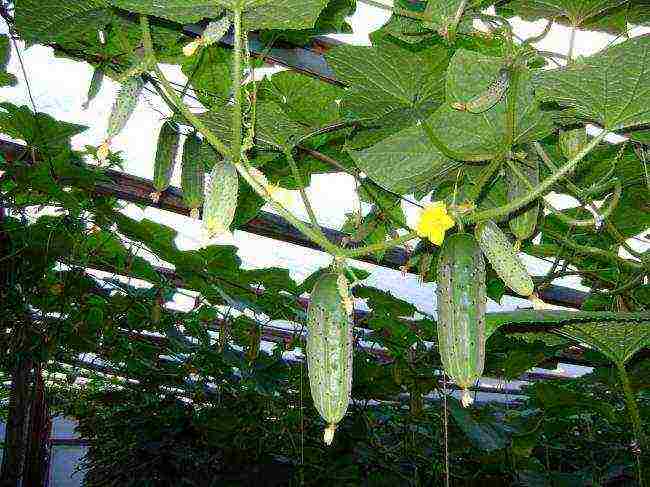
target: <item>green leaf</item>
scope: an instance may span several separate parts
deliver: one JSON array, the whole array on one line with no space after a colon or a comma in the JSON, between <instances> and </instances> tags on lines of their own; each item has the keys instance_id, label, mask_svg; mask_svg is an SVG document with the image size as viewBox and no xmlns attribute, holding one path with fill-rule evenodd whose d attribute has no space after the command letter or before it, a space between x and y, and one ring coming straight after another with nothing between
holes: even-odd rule
<instances>
[{"instance_id":1,"label":"green leaf","mask_svg":"<svg viewBox=\"0 0 650 487\"><path fill-rule=\"evenodd\" d=\"M451 104L459 102L464 103L485 92L494 81L504 64L504 60L460 48L453 56L447 73L446 98L448 103L439 108L428 121L433 129L450 148L465 160L478 161L492 158L504 151L506 134L506 97L490 109L482 113L476 114L454 109ZM550 115L541 111L539 105L535 100L530 70L522 69L519 74L516 110L514 143L519 144L542 139L551 133L554 127Z\"/></svg>"},{"instance_id":2,"label":"green leaf","mask_svg":"<svg viewBox=\"0 0 650 487\"><path fill-rule=\"evenodd\" d=\"M70 138L86 130L84 126L58 121L44 113L34 113L26 106L19 107L10 103L0 103L0 131L5 133L14 138L23 140L31 147L37 148L44 156L51 157L62 151L70 149Z\"/></svg>"},{"instance_id":3,"label":"green leaf","mask_svg":"<svg viewBox=\"0 0 650 487\"><path fill-rule=\"evenodd\" d=\"M457 427L463 431L472 444L478 448L489 452L505 448L508 439L504 429L500 427L494 422L494 418L490 418L489 423L486 417L480 421L474 418L474 414L482 414L474 412L476 410L461 407L458 401L454 399L448 398L447 403L450 409L451 415Z\"/></svg>"},{"instance_id":4,"label":"green leaf","mask_svg":"<svg viewBox=\"0 0 650 487\"><path fill-rule=\"evenodd\" d=\"M111 3L115 6L132 12L160 17L171 21L183 24L197 22L205 18L212 18L217 17L222 13L223 9L217 5L221 2L212 0L111 0Z\"/></svg>"},{"instance_id":5,"label":"green leaf","mask_svg":"<svg viewBox=\"0 0 650 487\"><path fill-rule=\"evenodd\" d=\"M570 25L579 26L583 24L586 20L602 13L609 9L616 7L626 2L626 0L513 0L505 5L503 9L509 12L527 19L535 19L544 18L549 19L559 17L566 19Z\"/></svg>"},{"instance_id":6,"label":"green leaf","mask_svg":"<svg viewBox=\"0 0 650 487\"><path fill-rule=\"evenodd\" d=\"M556 102L561 105L573 108L578 116L587 120L597 122L605 128L614 131L650 123L650 107L647 102L647 98L650 93L650 70L648 66L650 55L650 34L630 39L562 69L542 71L538 73L535 80L538 96L543 101Z\"/></svg>"},{"instance_id":7,"label":"green leaf","mask_svg":"<svg viewBox=\"0 0 650 487\"><path fill-rule=\"evenodd\" d=\"M257 103L256 114L256 136L263 141L277 147L290 149L300 141L309 131L307 128L291 120L277 103L272 101L266 101Z\"/></svg>"},{"instance_id":8,"label":"green leaf","mask_svg":"<svg viewBox=\"0 0 650 487\"><path fill-rule=\"evenodd\" d=\"M335 122L340 119L337 101L344 95L343 88L298 73L285 71L266 78L261 82L258 88L258 100L273 100L292 121L315 129Z\"/></svg>"},{"instance_id":9,"label":"green leaf","mask_svg":"<svg viewBox=\"0 0 650 487\"><path fill-rule=\"evenodd\" d=\"M96 31L109 23L114 16L108 0L61 0L55 1L29 0L22 0L16 4L15 19L16 28L23 39L29 42L43 43L64 40L69 36L77 37L81 34L91 32L96 36Z\"/></svg>"},{"instance_id":10,"label":"green leaf","mask_svg":"<svg viewBox=\"0 0 650 487\"><path fill-rule=\"evenodd\" d=\"M216 45L211 45L200 50L197 55L186 58L181 67L183 73L187 76L195 90L200 101L208 107L225 105L231 94L232 78L232 71L231 64L232 50Z\"/></svg>"},{"instance_id":11,"label":"green leaf","mask_svg":"<svg viewBox=\"0 0 650 487\"><path fill-rule=\"evenodd\" d=\"M628 322L624 321L597 322L577 323L562 327L555 332L560 335L571 339L580 343L584 343L600 352L614 362L618 364L624 364L640 350L650 346L650 315L646 314L645 320Z\"/></svg>"},{"instance_id":12,"label":"green leaf","mask_svg":"<svg viewBox=\"0 0 650 487\"><path fill-rule=\"evenodd\" d=\"M346 45L338 46L327 53L326 58L329 65L335 72L338 79L350 86L341 103L341 112L344 117L357 120L376 119L396 111L407 109L412 112L411 118L414 122L421 112L430 112L442 101L444 86L444 74L449 59L446 48L436 44L422 48L411 49L383 40L372 47L362 47Z\"/></svg>"},{"instance_id":13,"label":"green leaf","mask_svg":"<svg viewBox=\"0 0 650 487\"><path fill-rule=\"evenodd\" d=\"M349 151L351 156L362 171L378 185L388 190L401 194L413 193L422 188L428 188L431 180L436 180L462 165L462 163L448 158L431 143L421 126L414 126L385 139L371 147L361 151Z\"/></svg>"},{"instance_id":14,"label":"green leaf","mask_svg":"<svg viewBox=\"0 0 650 487\"><path fill-rule=\"evenodd\" d=\"M275 0L271 1L265 0L253 0L244 3L253 4L262 4L254 8L245 8L246 11L243 17L244 28L250 31L265 29L306 29L314 27L315 23L321 12L327 4L329 0Z\"/></svg>"},{"instance_id":15,"label":"green leaf","mask_svg":"<svg viewBox=\"0 0 650 487\"><path fill-rule=\"evenodd\" d=\"M639 323L650 320L647 313L625 313L603 312L577 311L549 310L516 310L518 311L490 313L486 314L486 335L489 336L498 328L505 325L512 326L515 333L517 325L524 327L531 325L546 325L550 328L574 323L589 322L622 322Z\"/></svg>"}]
</instances>

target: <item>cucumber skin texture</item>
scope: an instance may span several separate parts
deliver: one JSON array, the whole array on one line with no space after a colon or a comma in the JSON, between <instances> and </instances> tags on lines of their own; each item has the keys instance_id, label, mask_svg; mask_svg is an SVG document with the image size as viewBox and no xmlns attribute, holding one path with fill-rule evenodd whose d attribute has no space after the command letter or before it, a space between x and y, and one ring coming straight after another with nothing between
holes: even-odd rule
<instances>
[{"instance_id":1,"label":"cucumber skin texture","mask_svg":"<svg viewBox=\"0 0 650 487\"><path fill-rule=\"evenodd\" d=\"M445 371L455 381L458 386L467 391L483 373L485 357L486 327L485 319L486 305L485 263L481 251L474 238L468 234L461 233L445 238L438 262L437 305L438 316L437 330L439 349Z\"/></svg>"},{"instance_id":2,"label":"cucumber skin texture","mask_svg":"<svg viewBox=\"0 0 650 487\"><path fill-rule=\"evenodd\" d=\"M228 232L233 221L237 207L239 183L237 171L233 164L227 160L216 162L211 172L209 186L203 204L203 226L211 237L223 233Z\"/></svg>"},{"instance_id":3,"label":"cucumber skin texture","mask_svg":"<svg viewBox=\"0 0 650 487\"><path fill-rule=\"evenodd\" d=\"M187 136L183 149L182 160L181 185L185 204L192 210L193 216L197 216L196 214L203 203L203 198L205 169L204 165L200 158L201 139L195 134L191 134Z\"/></svg>"},{"instance_id":4,"label":"cucumber skin texture","mask_svg":"<svg viewBox=\"0 0 650 487\"><path fill-rule=\"evenodd\" d=\"M534 284L525 267L515 252L513 247L507 237L495 223L491 221L479 223L475 228L475 237L481 249L494 269L507 286L520 295L528 297L534 292Z\"/></svg>"},{"instance_id":5,"label":"cucumber skin texture","mask_svg":"<svg viewBox=\"0 0 650 487\"><path fill-rule=\"evenodd\" d=\"M456 103L452 106L459 110L469 112L475 114L480 114L490 109L500 102L506 93L510 84L511 73L508 68L501 68L498 73L496 78L488 87L486 91L469 101L464 103Z\"/></svg>"},{"instance_id":6,"label":"cucumber skin texture","mask_svg":"<svg viewBox=\"0 0 650 487\"><path fill-rule=\"evenodd\" d=\"M156 191L160 193L169 188L180 143L180 134L177 124L171 121L166 121L163 125L160 132L158 140L154 168L154 174L153 185Z\"/></svg>"},{"instance_id":7,"label":"cucumber skin texture","mask_svg":"<svg viewBox=\"0 0 650 487\"><path fill-rule=\"evenodd\" d=\"M308 333L306 351L311 392L315 407L330 427L334 427L344 417L350 401L352 382L353 350L353 339L352 326L339 289L337 273L332 272L322 275L313 288L307 314Z\"/></svg>"},{"instance_id":8,"label":"cucumber skin texture","mask_svg":"<svg viewBox=\"0 0 650 487\"><path fill-rule=\"evenodd\" d=\"M130 118L137 105L139 96L145 84L144 80L140 77L134 77L128 79L123 83L112 107L108 123L107 138L110 140L121 132Z\"/></svg>"},{"instance_id":9,"label":"cucumber skin texture","mask_svg":"<svg viewBox=\"0 0 650 487\"><path fill-rule=\"evenodd\" d=\"M535 201L530 208L523 212L517 214L509 220L509 225L510 229L517 240L522 241L527 239L534 235L538 219L540 207L539 201ZM508 173L508 200L510 201L523 195L528 194L529 190L523 182L512 173ZM534 187L539 184L539 159L536 157L526 159L526 164L522 166L522 171Z\"/></svg>"},{"instance_id":10,"label":"cucumber skin texture","mask_svg":"<svg viewBox=\"0 0 650 487\"><path fill-rule=\"evenodd\" d=\"M564 157L569 160L573 159L588 143L588 139L586 130L583 126L582 128L567 130L561 130L559 136L559 148Z\"/></svg>"}]
</instances>

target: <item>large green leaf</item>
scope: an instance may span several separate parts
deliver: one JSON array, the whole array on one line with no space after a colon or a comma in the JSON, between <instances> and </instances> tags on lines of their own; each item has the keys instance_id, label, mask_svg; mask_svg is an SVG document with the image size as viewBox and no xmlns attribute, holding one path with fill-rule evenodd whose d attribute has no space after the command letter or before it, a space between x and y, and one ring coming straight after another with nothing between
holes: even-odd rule
<instances>
[{"instance_id":1,"label":"large green leaf","mask_svg":"<svg viewBox=\"0 0 650 487\"><path fill-rule=\"evenodd\" d=\"M87 128L83 126L57 121L49 115L40 112L35 114L26 106L19 107L9 103L0 103L0 131L14 138L24 140L29 146L38 149L42 155L53 156L60 152L70 148L70 137L82 132Z\"/></svg>"},{"instance_id":2,"label":"large green leaf","mask_svg":"<svg viewBox=\"0 0 650 487\"><path fill-rule=\"evenodd\" d=\"M276 0L263 2L252 0L246 3L255 4L262 4L254 8L247 9L243 19L245 28L250 31L264 29L306 29L314 27L315 23L321 12L327 4L329 0Z\"/></svg>"},{"instance_id":3,"label":"large green leaf","mask_svg":"<svg viewBox=\"0 0 650 487\"><path fill-rule=\"evenodd\" d=\"M225 105L231 93L232 77L231 50L218 45L213 45L201 50L199 54L185 59L182 65L182 71L190 81L202 103L209 107L216 105Z\"/></svg>"},{"instance_id":4,"label":"large green leaf","mask_svg":"<svg viewBox=\"0 0 650 487\"><path fill-rule=\"evenodd\" d=\"M429 111L442 101L444 86L444 75L448 60L447 50L438 44L426 48L412 49L391 42L379 41L372 47L364 47L344 45L332 49L326 56L328 64L335 72L338 79L350 86L341 103L342 114L347 118L363 120L375 119L406 108L414 111L413 122L419 116L417 111Z\"/></svg>"},{"instance_id":5,"label":"large green leaf","mask_svg":"<svg viewBox=\"0 0 650 487\"><path fill-rule=\"evenodd\" d=\"M15 19L16 27L22 38L30 42L56 42L70 36L76 37L85 32L93 32L109 23L113 14L108 0L58 0L52 1L32 0L21 0L16 4Z\"/></svg>"},{"instance_id":6,"label":"large green leaf","mask_svg":"<svg viewBox=\"0 0 650 487\"><path fill-rule=\"evenodd\" d=\"M455 423L465 434L474 446L478 448L489 452L505 448L508 439L505 431L491 416L489 421L484 416L483 412L461 407L457 400L448 398L447 403ZM481 415L481 420L474 417L476 415Z\"/></svg>"},{"instance_id":7,"label":"large green leaf","mask_svg":"<svg viewBox=\"0 0 650 487\"><path fill-rule=\"evenodd\" d=\"M555 332L560 335L585 344L597 350L614 362L620 364L625 364L635 353L644 348L650 346L650 315L646 314L645 321L634 322L618 321L577 323L562 327Z\"/></svg>"},{"instance_id":8,"label":"large green leaf","mask_svg":"<svg viewBox=\"0 0 650 487\"><path fill-rule=\"evenodd\" d=\"M489 110L479 114L475 114L457 110L451 107L452 103L468 101L485 92L496 77L504 62L502 58L496 58L460 48L453 56L447 73L446 92L447 104L440 107L431 117L429 121L433 128L451 149L467 160L482 160L491 158L504 151L505 147L506 121L506 97ZM541 111L539 105L535 100L530 70L523 70L519 73L514 136L514 143L523 143L544 138L554 129L550 115Z\"/></svg>"},{"instance_id":9,"label":"large green leaf","mask_svg":"<svg viewBox=\"0 0 650 487\"><path fill-rule=\"evenodd\" d=\"M111 3L115 6L129 11L163 18L180 23L189 23L196 22L205 18L210 18L219 16L223 10L219 5L220 1L208 0L111 0Z\"/></svg>"},{"instance_id":10,"label":"large green leaf","mask_svg":"<svg viewBox=\"0 0 650 487\"><path fill-rule=\"evenodd\" d=\"M626 41L580 61L567 68L539 72L535 81L539 98L544 101L556 102L563 106L572 107L578 116L598 123L608 130L618 130L650 123L650 106L647 102L647 98L650 93L650 35L644 35Z\"/></svg>"},{"instance_id":11,"label":"large green leaf","mask_svg":"<svg viewBox=\"0 0 650 487\"><path fill-rule=\"evenodd\" d=\"M323 82L314 78L290 71L284 71L263 80L258 88L258 100L272 100L277 103L288 117L295 122L309 127L316 128L333 123L339 119L339 113L337 101L343 96L344 91L341 87Z\"/></svg>"},{"instance_id":12,"label":"large green leaf","mask_svg":"<svg viewBox=\"0 0 650 487\"><path fill-rule=\"evenodd\" d=\"M587 20L619 5L626 3L626 0L514 0L509 2L502 8L526 19L551 18L561 17L567 20L571 25L580 26Z\"/></svg>"},{"instance_id":13,"label":"large green leaf","mask_svg":"<svg viewBox=\"0 0 650 487\"><path fill-rule=\"evenodd\" d=\"M587 322L594 322L605 323L609 322L624 323L633 323L637 324L650 321L650 316L646 313L625 313L603 312L575 311L553 310L531 310L490 313L486 314L486 332L488 336L500 327L505 325L513 327L513 331L517 332L519 327L523 332L527 326L536 325L534 326L545 325L551 328Z\"/></svg>"},{"instance_id":14,"label":"large green leaf","mask_svg":"<svg viewBox=\"0 0 650 487\"><path fill-rule=\"evenodd\" d=\"M414 126L385 139L371 147L361 151L350 151L350 154L360 169L377 184L384 188L401 194L412 193L424 188L428 188L430 181L442 176L461 165L458 161L450 159L443 154L430 141L421 126Z\"/></svg>"}]
</instances>

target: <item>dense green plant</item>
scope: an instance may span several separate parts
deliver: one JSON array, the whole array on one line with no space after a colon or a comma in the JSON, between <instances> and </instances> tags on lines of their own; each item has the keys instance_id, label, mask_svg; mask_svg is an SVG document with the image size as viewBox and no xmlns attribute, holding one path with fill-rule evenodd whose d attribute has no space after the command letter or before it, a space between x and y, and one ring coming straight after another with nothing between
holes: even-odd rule
<instances>
[{"instance_id":1,"label":"dense green plant","mask_svg":"<svg viewBox=\"0 0 650 487\"><path fill-rule=\"evenodd\" d=\"M123 91L110 116L111 128L99 150L71 151L69 137L85 129L9 103L0 103L0 130L26 143L25 151L2 161L0 242L2 250L1 366L15 382L24 364L43 366L61 410L80 418L81 431L91 439L88 485L201 485L202 478L229 478L225 465L283 463L290 482L318 485L323 483L436 485L444 476L444 445L449 447L452 478L532 485L565 482L601 484L619 473L642 480L647 431L646 361L633 362L637 352L649 346L648 252L641 254L626 242L650 228L650 183L648 169L649 36L630 38L591 56L573 59L573 34L565 67L554 66L551 56L533 46L548 33L518 41L507 19L514 15L568 24L572 28L624 33L629 23L648 25L647 2L614 0L593 2L517 0L497 2L497 16L483 13L494 2L457 0L397 1L390 21L371 36L372 47L336 46L324 55L337 83L328 83L297 72L282 72L257 82L242 82L258 64L249 54L248 33L256 31L265 51L277 42L304 43L320 33L345 30L344 17L355 8L352 0L187 0L136 1L128 0L2 1L11 30L29 44L50 45L58 55L90 63L95 69L87 100L91 103L104 76L136 89ZM440 407L424 404L423 396L441 390L434 318L406 321L417 309L411 304L362 283L367 273L347 267L354 297L366 300L371 312L356 321L369 340L385 348L385 364L361 351L355 351L352 412L343 419L333 449L325 450L319 438L324 425L310 401L307 368L285 363L281 352L303 345L298 334L269 353L258 353L262 327L273 320L306 321L300 295L313 289L323 270L299 284L283 269L242 269L234 247L211 245L184 253L175 246L176 231L161 224L127 217L113 198L97 195L97 187L107 183L104 167L120 166L119 154L111 153L111 138L124 127L142 85L159 93L175 114L165 125L192 134L185 146L185 201L196 217L202 201L202 175L224 158L238 171L237 210L221 226L240 229L266 203L337 261L370 255L380 261L387 251L422 236L408 263L427 281L437 280L437 259L442 238L491 220L513 234L524 253L553 260L551 272L535 281L537 291L559 277L576 274L591 290L581 312L519 312L485 315L485 374L510 379L561 354L571 342L586 345L598 366L593 376L574 381L535 384L523 407L462 409L450 397L444 410L451 418L447 439L442 436ZM359 200L372 205L368 213L350 215L344 228L353 247L327 240L305 191L314 173L347 172L357 180ZM413 195L442 202L452 217L450 226L433 220L409 229L401 204ZM181 101L185 90L168 81L159 63L179 65L206 111L195 113ZM311 220L304 223L284 207L277 188L297 189ZM178 314L164 306L179 288L198 292L195 309ZM500 301L507 285L489 265L485 275L487 296ZM543 197L552 191L576 197L580 206L559 212ZM6 71L9 37L0 37L0 85L16 81ZM173 276L137 255L140 245L174 267ZM200 39L193 39L183 25L204 20L216 22ZM216 43L218 27L233 24L232 49ZM617 147L604 141L608 133L626 134L629 140ZM152 285L143 289L116 276L134 276ZM82 352L101 358L99 365L79 360ZM483 20L490 32L475 32L472 21ZM587 123L602 129L595 137L586 137ZM409 393L408 409L399 404L400 393ZM153 189L163 192L168 182L162 176ZM103 166L84 165L83 158L96 158ZM614 365L621 384L607 375ZM530 325L541 341L530 340Z\"/></svg>"}]
</instances>

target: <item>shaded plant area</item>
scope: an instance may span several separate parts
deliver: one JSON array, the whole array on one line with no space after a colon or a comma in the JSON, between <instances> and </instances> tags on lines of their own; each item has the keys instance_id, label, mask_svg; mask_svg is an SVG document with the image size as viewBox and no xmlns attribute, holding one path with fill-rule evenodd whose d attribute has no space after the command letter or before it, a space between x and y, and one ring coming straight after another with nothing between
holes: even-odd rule
<instances>
[{"instance_id":1,"label":"shaded plant area","mask_svg":"<svg viewBox=\"0 0 650 487\"><path fill-rule=\"evenodd\" d=\"M284 380L263 394L242 391L239 384L225 382L218 395L193 406L173 396L145 394L140 388L106 391L103 382L96 392L92 385L73 400L67 399L61 411L79 418L79 432L91 442L84 466L88 468L85 485L318 485L334 482L344 485L439 485L444 479L443 405L429 400L423 410L414 414L406 403L365 404L361 397L338 430L336 443L329 449L321 441L322 424L309 400L300 401L300 372L293 369ZM633 441L615 371L605 369L582 378L560 381L541 381L528 388L529 399L517 405L485 404L467 412L456 400L448 397L449 432L448 448L453 485L634 485L636 459L629 446ZM636 390L644 390L648 364L647 359L631 366L630 374ZM650 407L646 389L639 402L645 418Z\"/></svg>"}]
</instances>

